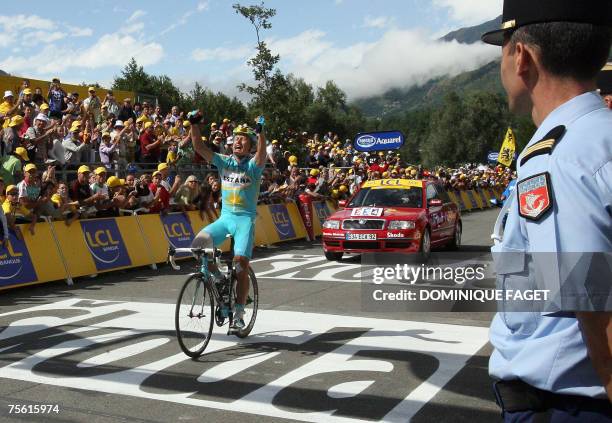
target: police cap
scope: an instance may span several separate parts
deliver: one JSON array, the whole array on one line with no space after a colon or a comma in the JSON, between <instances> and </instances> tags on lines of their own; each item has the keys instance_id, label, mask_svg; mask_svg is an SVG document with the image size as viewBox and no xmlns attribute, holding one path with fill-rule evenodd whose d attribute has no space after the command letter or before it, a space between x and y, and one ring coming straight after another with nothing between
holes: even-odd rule
<instances>
[{"instance_id":1,"label":"police cap","mask_svg":"<svg viewBox=\"0 0 612 423\"><path fill-rule=\"evenodd\" d=\"M599 89L601 95L605 95L612 94L612 63L607 63L597 77L597 86Z\"/></svg>"},{"instance_id":2,"label":"police cap","mask_svg":"<svg viewBox=\"0 0 612 423\"><path fill-rule=\"evenodd\" d=\"M513 31L525 25L540 23L559 22L586 23L604 26L612 26L612 1L608 0L504 0L502 20L500 29L485 33L481 38L484 43L502 46L505 33Z\"/></svg>"}]
</instances>

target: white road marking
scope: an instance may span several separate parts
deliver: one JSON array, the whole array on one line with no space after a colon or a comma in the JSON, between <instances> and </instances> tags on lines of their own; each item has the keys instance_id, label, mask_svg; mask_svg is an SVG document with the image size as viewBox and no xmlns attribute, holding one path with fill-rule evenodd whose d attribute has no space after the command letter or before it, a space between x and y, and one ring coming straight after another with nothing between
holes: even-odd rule
<instances>
[{"instance_id":1,"label":"white road marking","mask_svg":"<svg viewBox=\"0 0 612 423\"><path fill-rule=\"evenodd\" d=\"M50 316L13 321L10 327L13 334L24 333L24 325L50 324L56 326L68 323L75 327L82 320L125 310L135 311L135 314L96 323L95 328L113 328L117 332L69 341L29 355L23 359L0 368L0 377L80 389L139 397L212 408L306 421L351 422L359 420L331 414L335 410L312 412L296 412L273 406L274 397L286 388L307 378L338 372L355 376L353 381L338 384L328 389L330 398L343 398L356 397L373 383L371 376L360 378L360 371L379 373L382 377L393 370L393 364L385 359L374 359L355 356L361 351L401 351L426 354L439 360L438 368L383 418L385 422L406 422L438 393L443 387L487 341L487 328L466 326L297 312L260 310L254 331L247 340L222 336L224 329L218 329L207 349L207 354L244 343L282 342L287 344L300 345L335 328L364 328L369 330L362 335L351 339L330 352L324 353L233 402L204 400L183 392L156 393L146 392L139 388L147 378L159 372L161 376L168 379L168 389L172 390L172 374L162 372L170 366L190 360L176 348L177 353L140 366L97 376L57 375L32 371L34 366L65 353L78 350L106 340L117 339L136 333L144 334L155 331L174 331L174 305L126 302L91 308L86 306L74 307L80 299L71 299L52 304L34 307L28 311L47 310ZM273 363L278 352L248 356L221 363L199 376L198 381L204 383L225 380L268 359ZM124 358L141 354L144 346L153 349L167 342L167 337L161 335L153 340L120 347L105 346L109 351L79 363L82 370L88 370ZM53 315L54 310L68 309L86 310L87 314L69 319L61 319Z\"/></svg>"}]
</instances>

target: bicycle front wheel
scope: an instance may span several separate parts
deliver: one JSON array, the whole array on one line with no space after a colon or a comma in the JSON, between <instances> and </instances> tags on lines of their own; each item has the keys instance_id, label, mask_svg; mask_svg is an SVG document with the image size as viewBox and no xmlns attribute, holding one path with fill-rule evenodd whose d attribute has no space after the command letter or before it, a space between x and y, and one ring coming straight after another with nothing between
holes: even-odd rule
<instances>
[{"instance_id":1,"label":"bicycle front wheel","mask_svg":"<svg viewBox=\"0 0 612 423\"><path fill-rule=\"evenodd\" d=\"M244 317L245 327L234 334L240 338L244 338L249 335L254 326L258 310L258 287L256 278L252 268L249 267L248 276L249 274L249 289L245 307L245 312ZM235 275L232 282L233 284L234 301L237 301L237 281Z\"/></svg>"},{"instance_id":2,"label":"bicycle front wheel","mask_svg":"<svg viewBox=\"0 0 612 423\"><path fill-rule=\"evenodd\" d=\"M181 350L187 355L195 358L200 356L205 349L212 335L214 316L213 312L214 308L214 299L210 288L202 279L200 275L191 275L184 284L180 292L176 306L175 313L175 326L178 340Z\"/></svg>"}]
</instances>

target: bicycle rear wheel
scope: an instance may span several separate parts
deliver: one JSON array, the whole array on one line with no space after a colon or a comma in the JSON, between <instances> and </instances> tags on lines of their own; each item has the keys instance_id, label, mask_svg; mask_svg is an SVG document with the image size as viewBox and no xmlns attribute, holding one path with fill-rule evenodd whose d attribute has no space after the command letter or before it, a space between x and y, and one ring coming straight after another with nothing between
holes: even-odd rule
<instances>
[{"instance_id":1,"label":"bicycle rear wheel","mask_svg":"<svg viewBox=\"0 0 612 423\"><path fill-rule=\"evenodd\" d=\"M252 268L249 267L249 291L245 307L245 312L244 317L245 327L234 334L240 338L244 338L248 336L253 328L255 323L258 310L258 287L256 278ZM232 282L233 284L234 301L236 301L236 287L237 281L234 274Z\"/></svg>"},{"instance_id":2,"label":"bicycle rear wheel","mask_svg":"<svg viewBox=\"0 0 612 423\"><path fill-rule=\"evenodd\" d=\"M213 312L214 308L214 299L210 288L202 279L200 275L191 275L184 284L180 292L177 302L175 312L175 325L178 341L182 351L187 355L191 357L199 357L205 349L212 335L214 316Z\"/></svg>"}]
</instances>

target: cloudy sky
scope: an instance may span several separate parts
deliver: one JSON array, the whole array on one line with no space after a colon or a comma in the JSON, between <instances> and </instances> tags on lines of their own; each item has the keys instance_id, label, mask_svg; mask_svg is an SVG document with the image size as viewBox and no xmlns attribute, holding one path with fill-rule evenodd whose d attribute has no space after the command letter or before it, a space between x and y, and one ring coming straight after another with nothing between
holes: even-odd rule
<instances>
[{"instance_id":1,"label":"cloudy sky","mask_svg":"<svg viewBox=\"0 0 612 423\"><path fill-rule=\"evenodd\" d=\"M237 94L236 84L250 80L250 72L245 62L254 52L255 34L248 21L234 13L231 4L237 1L216 0L146 1L87 0L54 2L30 0L26 9L18 2L4 3L0 15L0 69L15 75L45 79L59 75L64 82L97 82L107 87L132 56L151 74L168 74L182 90L189 90L196 81L216 91ZM439 37L456 28L482 23L501 14L503 0L269 0L265 4L277 10L272 29L265 32L264 36L273 52L281 56L280 66L284 72L291 72L318 87L332 79L353 98L379 94L390 88L410 86L444 74L455 74L477 67L499 56L499 49L481 44L463 45L434 41Z\"/></svg>"}]
</instances>

